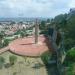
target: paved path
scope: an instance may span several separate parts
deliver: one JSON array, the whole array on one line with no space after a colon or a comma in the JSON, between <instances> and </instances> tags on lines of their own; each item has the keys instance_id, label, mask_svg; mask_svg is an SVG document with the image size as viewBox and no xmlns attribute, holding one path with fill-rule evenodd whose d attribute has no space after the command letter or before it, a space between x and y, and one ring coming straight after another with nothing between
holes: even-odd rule
<instances>
[{"instance_id":1,"label":"paved path","mask_svg":"<svg viewBox=\"0 0 75 75\"><path fill-rule=\"evenodd\" d=\"M0 49L0 54L1 54L6 51L9 50L9 46L5 47Z\"/></svg>"}]
</instances>

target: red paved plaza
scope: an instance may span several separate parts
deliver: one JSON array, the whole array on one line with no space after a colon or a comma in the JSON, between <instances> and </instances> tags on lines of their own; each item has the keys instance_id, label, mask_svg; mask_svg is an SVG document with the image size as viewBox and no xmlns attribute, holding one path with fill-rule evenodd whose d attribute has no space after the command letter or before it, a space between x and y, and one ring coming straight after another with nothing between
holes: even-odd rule
<instances>
[{"instance_id":1,"label":"red paved plaza","mask_svg":"<svg viewBox=\"0 0 75 75\"><path fill-rule=\"evenodd\" d=\"M49 50L48 43L49 45L49 42L47 38L45 36L41 35L40 34L38 42L36 45L35 43L34 39L35 40L34 36L27 37L23 38L18 38L20 39L15 40L9 44L10 51L11 51L17 54L27 56L39 56L43 53Z\"/></svg>"}]
</instances>

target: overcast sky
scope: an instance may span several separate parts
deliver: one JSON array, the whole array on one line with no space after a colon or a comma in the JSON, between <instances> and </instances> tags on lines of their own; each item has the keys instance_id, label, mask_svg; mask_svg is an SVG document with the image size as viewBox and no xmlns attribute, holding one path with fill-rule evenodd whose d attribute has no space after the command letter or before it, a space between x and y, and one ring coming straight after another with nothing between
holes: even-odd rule
<instances>
[{"instance_id":1,"label":"overcast sky","mask_svg":"<svg viewBox=\"0 0 75 75\"><path fill-rule=\"evenodd\" d=\"M75 4L75 0L0 0L0 17L53 17L59 14L68 12L70 8L74 8Z\"/></svg>"}]
</instances>

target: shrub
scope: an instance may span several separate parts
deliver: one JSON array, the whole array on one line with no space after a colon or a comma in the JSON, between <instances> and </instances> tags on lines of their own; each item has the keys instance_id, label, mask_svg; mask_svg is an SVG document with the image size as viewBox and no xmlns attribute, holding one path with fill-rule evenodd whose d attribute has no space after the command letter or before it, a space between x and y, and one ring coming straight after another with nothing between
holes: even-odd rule
<instances>
[{"instance_id":1,"label":"shrub","mask_svg":"<svg viewBox=\"0 0 75 75\"><path fill-rule=\"evenodd\" d=\"M6 46L9 44L9 40L7 39L5 39L3 45Z\"/></svg>"},{"instance_id":2,"label":"shrub","mask_svg":"<svg viewBox=\"0 0 75 75\"><path fill-rule=\"evenodd\" d=\"M66 59L70 61L75 61L75 48L71 48L73 49L70 49L67 53Z\"/></svg>"},{"instance_id":3,"label":"shrub","mask_svg":"<svg viewBox=\"0 0 75 75\"><path fill-rule=\"evenodd\" d=\"M45 64L48 64L49 59L50 61L51 56L50 52L44 52L46 53L42 54L41 58Z\"/></svg>"},{"instance_id":4,"label":"shrub","mask_svg":"<svg viewBox=\"0 0 75 75\"><path fill-rule=\"evenodd\" d=\"M11 66L10 63L6 63L4 66L5 68L9 68Z\"/></svg>"},{"instance_id":5,"label":"shrub","mask_svg":"<svg viewBox=\"0 0 75 75\"><path fill-rule=\"evenodd\" d=\"M74 75L73 72L73 66L70 66L67 70L66 74L69 75Z\"/></svg>"},{"instance_id":6,"label":"shrub","mask_svg":"<svg viewBox=\"0 0 75 75\"><path fill-rule=\"evenodd\" d=\"M13 64L17 61L17 57L13 55L11 55L10 57L9 55L9 60L11 65L15 65Z\"/></svg>"},{"instance_id":7,"label":"shrub","mask_svg":"<svg viewBox=\"0 0 75 75\"><path fill-rule=\"evenodd\" d=\"M2 43L0 43L0 48L3 48L4 47Z\"/></svg>"},{"instance_id":8,"label":"shrub","mask_svg":"<svg viewBox=\"0 0 75 75\"><path fill-rule=\"evenodd\" d=\"M25 35L26 34L22 31L21 30L20 34L23 38Z\"/></svg>"},{"instance_id":9,"label":"shrub","mask_svg":"<svg viewBox=\"0 0 75 75\"><path fill-rule=\"evenodd\" d=\"M2 57L0 57L0 70L2 68L5 62L5 59Z\"/></svg>"},{"instance_id":10,"label":"shrub","mask_svg":"<svg viewBox=\"0 0 75 75\"><path fill-rule=\"evenodd\" d=\"M17 72L13 72L13 75L17 75Z\"/></svg>"}]
</instances>

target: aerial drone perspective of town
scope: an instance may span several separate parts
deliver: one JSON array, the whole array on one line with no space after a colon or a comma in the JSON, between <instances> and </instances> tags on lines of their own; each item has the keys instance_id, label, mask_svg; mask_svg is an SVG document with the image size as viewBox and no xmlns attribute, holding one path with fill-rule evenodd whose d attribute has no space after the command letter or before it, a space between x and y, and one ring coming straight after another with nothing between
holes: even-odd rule
<instances>
[{"instance_id":1,"label":"aerial drone perspective of town","mask_svg":"<svg viewBox=\"0 0 75 75\"><path fill-rule=\"evenodd\" d=\"M0 75L75 75L75 0L36 0L0 0Z\"/></svg>"}]
</instances>

